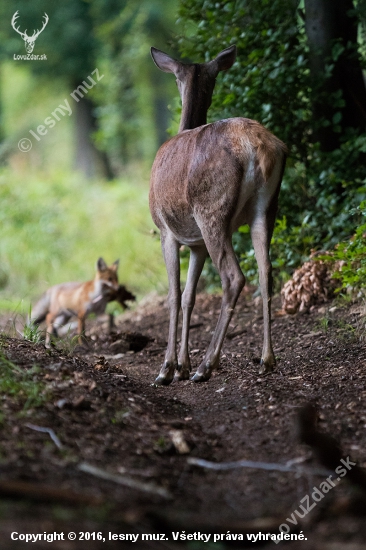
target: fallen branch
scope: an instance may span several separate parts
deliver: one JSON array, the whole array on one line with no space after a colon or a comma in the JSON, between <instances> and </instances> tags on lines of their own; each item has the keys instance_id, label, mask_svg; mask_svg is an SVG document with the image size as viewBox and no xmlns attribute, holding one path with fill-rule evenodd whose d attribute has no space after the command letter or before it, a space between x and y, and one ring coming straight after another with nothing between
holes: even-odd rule
<instances>
[{"instance_id":1,"label":"fallen branch","mask_svg":"<svg viewBox=\"0 0 366 550\"><path fill-rule=\"evenodd\" d=\"M28 482L14 481L0 481L0 495L10 497L25 498L36 501L43 502L53 502L73 505L92 506L98 506L104 503L104 499L98 497L81 494L65 489L56 488L51 486Z\"/></svg>"},{"instance_id":2,"label":"fallen branch","mask_svg":"<svg viewBox=\"0 0 366 550\"><path fill-rule=\"evenodd\" d=\"M99 478L132 488L133 489L140 490L144 492L151 493L162 497L166 499L172 499L172 496L169 491L162 487L160 487L153 483L146 483L132 479L132 478L125 476L113 474L84 462L78 465L78 470L92 475Z\"/></svg>"},{"instance_id":3,"label":"fallen branch","mask_svg":"<svg viewBox=\"0 0 366 550\"><path fill-rule=\"evenodd\" d=\"M328 476L331 471L324 469L317 469L293 465L289 464L269 463L244 460L217 463L197 458L191 457L186 460L189 464L213 470L229 470L239 468L261 469L262 470L288 472L292 472L324 476Z\"/></svg>"},{"instance_id":4,"label":"fallen branch","mask_svg":"<svg viewBox=\"0 0 366 550\"><path fill-rule=\"evenodd\" d=\"M54 431L52 429L35 425L28 423L24 425L33 430L44 433L48 433L55 444L60 450L62 446L62 445L59 439L56 435Z\"/></svg>"}]
</instances>

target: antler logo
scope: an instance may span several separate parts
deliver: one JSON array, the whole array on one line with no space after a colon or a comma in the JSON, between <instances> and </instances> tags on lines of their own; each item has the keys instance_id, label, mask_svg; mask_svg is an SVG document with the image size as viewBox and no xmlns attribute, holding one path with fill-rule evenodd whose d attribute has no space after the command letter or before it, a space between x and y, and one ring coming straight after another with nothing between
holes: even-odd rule
<instances>
[{"instance_id":1,"label":"antler logo","mask_svg":"<svg viewBox=\"0 0 366 550\"><path fill-rule=\"evenodd\" d=\"M20 34L25 43L26 53L32 53L35 45L35 41L46 26L49 20L48 16L45 12L44 17L43 25L41 29L33 31L33 35L29 37L26 33L27 31L22 32L15 26L17 21L16 21L19 16L17 10L12 19L11 24L13 28L16 32Z\"/></svg>"}]
</instances>

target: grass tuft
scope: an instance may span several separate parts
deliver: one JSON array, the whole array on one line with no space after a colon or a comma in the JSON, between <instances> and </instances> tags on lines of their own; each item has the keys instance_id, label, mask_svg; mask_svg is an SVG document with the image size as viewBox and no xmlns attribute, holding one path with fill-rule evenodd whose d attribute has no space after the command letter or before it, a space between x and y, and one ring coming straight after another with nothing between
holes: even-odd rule
<instances>
[{"instance_id":1,"label":"grass tuft","mask_svg":"<svg viewBox=\"0 0 366 550\"><path fill-rule=\"evenodd\" d=\"M22 369L6 357L3 351L0 351L0 393L10 397L16 402L22 406L23 411L40 406L46 399L46 395L43 384L36 380L35 376L39 371L39 367L35 366L29 369Z\"/></svg>"}]
</instances>

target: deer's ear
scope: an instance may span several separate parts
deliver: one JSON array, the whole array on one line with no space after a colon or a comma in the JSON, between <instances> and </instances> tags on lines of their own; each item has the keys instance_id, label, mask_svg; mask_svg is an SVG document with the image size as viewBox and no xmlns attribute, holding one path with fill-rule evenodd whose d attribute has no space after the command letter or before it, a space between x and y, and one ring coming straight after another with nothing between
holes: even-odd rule
<instances>
[{"instance_id":1,"label":"deer's ear","mask_svg":"<svg viewBox=\"0 0 366 550\"><path fill-rule=\"evenodd\" d=\"M96 266L98 271L105 271L107 268L107 266L104 260L100 257L97 262L97 264Z\"/></svg>"},{"instance_id":2,"label":"deer's ear","mask_svg":"<svg viewBox=\"0 0 366 550\"><path fill-rule=\"evenodd\" d=\"M213 73L217 74L221 71L230 69L234 63L236 58L236 44L227 48L218 54L215 59L208 63L208 65Z\"/></svg>"},{"instance_id":3,"label":"deer's ear","mask_svg":"<svg viewBox=\"0 0 366 550\"><path fill-rule=\"evenodd\" d=\"M165 53L151 46L151 55L154 62L159 69L165 72L172 73L176 76L182 64L178 61L171 57Z\"/></svg>"}]
</instances>

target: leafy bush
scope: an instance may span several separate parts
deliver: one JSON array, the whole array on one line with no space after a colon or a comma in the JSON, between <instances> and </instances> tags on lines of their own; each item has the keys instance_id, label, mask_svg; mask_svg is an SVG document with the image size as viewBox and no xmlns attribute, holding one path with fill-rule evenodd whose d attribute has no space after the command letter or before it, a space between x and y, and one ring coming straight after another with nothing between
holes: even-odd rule
<instances>
[{"instance_id":1,"label":"leafy bush","mask_svg":"<svg viewBox=\"0 0 366 550\"><path fill-rule=\"evenodd\" d=\"M324 84L331 76L335 63L345 48L338 40L333 43L322 82L313 83L310 78L309 55L301 4L280 0L260 0L229 2L182 0L180 10L181 20L185 25L185 34L179 41L182 54L196 61L212 59L220 50L232 44L237 44L237 61L229 71L219 74L210 112L210 120L241 116L259 120L287 144L290 150L280 196L278 217L271 246L271 254L275 271L275 281L285 280L296 267L308 258L312 249L331 249L339 242L354 234L362 213L355 209L366 196L365 175L366 135L352 129L344 131L341 126L344 99L340 90L333 92L324 98ZM233 238L234 247L247 279L257 283L257 269L254 254L248 236L249 228L240 228ZM330 126L339 139L339 146L331 152L323 152L313 137L319 129ZM330 121L325 115L315 117L313 104L321 98L333 107L334 115ZM209 284L216 284L219 276L208 262L203 272ZM362 16L365 5L364 0L354 5Z\"/></svg>"},{"instance_id":2,"label":"leafy bush","mask_svg":"<svg viewBox=\"0 0 366 550\"><path fill-rule=\"evenodd\" d=\"M334 277L339 278L342 284L342 288L350 288L354 290L364 289L366 282L366 201L363 201L358 208L352 210L351 213L358 217L362 216L363 222L357 228L355 233L351 238L336 245L335 249L332 253L332 258L334 262L342 262L341 270L334 272Z\"/></svg>"}]
</instances>

